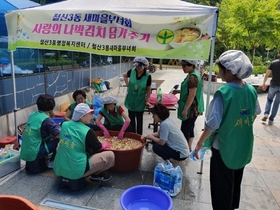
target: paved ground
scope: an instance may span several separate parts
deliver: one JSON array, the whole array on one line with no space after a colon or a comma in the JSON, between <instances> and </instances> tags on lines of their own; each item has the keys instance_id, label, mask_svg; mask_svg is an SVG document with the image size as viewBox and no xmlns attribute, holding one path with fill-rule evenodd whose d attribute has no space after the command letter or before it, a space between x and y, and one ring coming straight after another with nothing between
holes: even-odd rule
<instances>
[{"instance_id":1,"label":"paved ground","mask_svg":"<svg viewBox=\"0 0 280 210\"><path fill-rule=\"evenodd\" d=\"M116 210L121 209L119 202L122 193L127 189L133 186L143 184L152 185L154 168L161 159L154 155L150 148L144 148L141 165L140 169L127 173L112 173L113 179L106 183L87 181L87 187L83 191L77 192L71 192L58 188L58 179L51 170L38 175L27 175L23 169L18 171L13 174L0 179L0 194L7 194L18 195L26 198L35 204L41 209L55 209L49 207L43 206L42 202L48 199L79 206L85 206L91 209ZM240 209L257 210L264 209L273 210L280 209L280 166L279 113L273 126L269 126L261 122L261 116L258 116L254 124L255 138L253 161L246 167L242 184L242 191ZM210 210L211 206L209 176L209 161L205 161L203 167L203 175L197 174L201 166L200 162L193 162L188 159L182 163L183 175L183 189L176 197L172 198L174 210L185 210L189 209ZM163 92L169 92L175 84L180 84L185 76L181 69L166 69L162 70L158 70L152 75L153 79L165 80L161 86ZM152 133L152 128L148 130L148 123L152 121L151 114L145 113L144 118L144 134ZM196 138L201 133L204 117L199 117L197 121L195 130ZM259 100L263 110L266 98L266 93L259 94ZM176 112L172 111L171 116L179 126L180 122L176 117ZM123 105L124 94L118 95L119 103ZM115 89L112 94L117 95L117 89Z\"/></svg>"}]
</instances>

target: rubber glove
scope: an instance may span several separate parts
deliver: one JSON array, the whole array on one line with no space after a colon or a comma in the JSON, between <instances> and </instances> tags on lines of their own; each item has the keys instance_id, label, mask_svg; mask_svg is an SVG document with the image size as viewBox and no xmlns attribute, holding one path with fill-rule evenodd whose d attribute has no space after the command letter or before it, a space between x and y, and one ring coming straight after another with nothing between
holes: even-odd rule
<instances>
[{"instance_id":1,"label":"rubber glove","mask_svg":"<svg viewBox=\"0 0 280 210\"><path fill-rule=\"evenodd\" d=\"M128 127L130 124L130 122L126 121L125 121L118 135L118 139L122 140L125 132Z\"/></svg>"},{"instance_id":2,"label":"rubber glove","mask_svg":"<svg viewBox=\"0 0 280 210\"><path fill-rule=\"evenodd\" d=\"M97 122L96 123L96 124L103 132L105 138L111 138L109 131L107 130L103 124L99 121Z\"/></svg>"},{"instance_id":3,"label":"rubber glove","mask_svg":"<svg viewBox=\"0 0 280 210\"><path fill-rule=\"evenodd\" d=\"M111 147L111 144L108 142L103 142L102 145L102 149L104 150Z\"/></svg>"}]
</instances>

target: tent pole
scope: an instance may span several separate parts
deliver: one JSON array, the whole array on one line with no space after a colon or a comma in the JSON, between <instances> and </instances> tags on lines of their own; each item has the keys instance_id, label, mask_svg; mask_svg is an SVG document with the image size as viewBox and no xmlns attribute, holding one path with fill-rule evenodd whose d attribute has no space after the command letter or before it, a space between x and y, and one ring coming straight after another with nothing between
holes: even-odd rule
<instances>
[{"instance_id":1,"label":"tent pole","mask_svg":"<svg viewBox=\"0 0 280 210\"><path fill-rule=\"evenodd\" d=\"M198 60L199 64L198 67L198 71L200 75L201 66L201 60ZM203 77L202 76L202 75L199 76Z\"/></svg>"},{"instance_id":2,"label":"tent pole","mask_svg":"<svg viewBox=\"0 0 280 210\"><path fill-rule=\"evenodd\" d=\"M15 74L14 67L14 60L13 51L10 51L11 68L12 79L13 83L13 88L14 104L14 111L13 109L14 114L14 118L15 134L16 138L18 139L17 121L16 111L17 112L18 110L17 105L16 88Z\"/></svg>"},{"instance_id":3,"label":"tent pole","mask_svg":"<svg viewBox=\"0 0 280 210\"><path fill-rule=\"evenodd\" d=\"M120 72L119 77L122 73L121 69L122 63L122 56L120 56Z\"/></svg>"},{"instance_id":4,"label":"tent pole","mask_svg":"<svg viewBox=\"0 0 280 210\"><path fill-rule=\"evenodd\" d=\"M215 37L212 38L211 46L210 63L210 69L208 77L208 85L207 94L206 105L206 109L205 116L207 115L208 109L210 98L211 82L212 73L213 63L214 52L215 42ZM202 159L200 167L200 172L199 170L198 174L202 174L203 168L203 161Z\"/></svg>"},{"instance_id":5,"label":"tent pole","mask_svg":"<svg viewBox=\"0 0 280 210\"><path fill-rule=\"evenodd\" d=\"M89 72L90 70L89 75L89 86L91 86L91 81L92 77L91 79L92 75L92 71L91 73L92 67L92 55L90 52L89 57Z\"/></svg>"}]
</instances>

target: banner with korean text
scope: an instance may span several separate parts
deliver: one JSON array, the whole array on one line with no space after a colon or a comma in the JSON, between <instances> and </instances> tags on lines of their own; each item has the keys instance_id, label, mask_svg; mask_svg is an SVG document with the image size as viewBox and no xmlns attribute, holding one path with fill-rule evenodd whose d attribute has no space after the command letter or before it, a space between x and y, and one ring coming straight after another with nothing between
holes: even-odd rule
<instances>
[{"instance_id":1,"label":"banner with korean text","mask_svg":"<svg viewBox=\"0 0 280 210\"><path fill-rule=\"evenodd\" d=\"M32 10L20 10L6 14L6 21L8 29L9 49L14 50L19 47L22 48L33 48L63 50L86 52L90 53L106 55L131 56L143 56L157 58L180 59L185 58L199 60L207 60L210 53L211 41L211 37L215 30L213 22L215 22L215 14L205 14L165 16L159 17L147 15L143 16L131 13L132 14L106 11L83 12L67 11L60 12L54 10L38 14L38 11Z\"/></svg>"}]
</instances>

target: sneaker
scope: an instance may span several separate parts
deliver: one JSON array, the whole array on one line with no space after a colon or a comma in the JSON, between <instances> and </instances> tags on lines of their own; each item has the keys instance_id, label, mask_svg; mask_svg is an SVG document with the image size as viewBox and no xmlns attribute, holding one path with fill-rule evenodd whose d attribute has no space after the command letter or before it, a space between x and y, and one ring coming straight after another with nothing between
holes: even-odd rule
<instances>
[{"instance_id":1,"label":"sneaker","mask_svg":"<svg viewBox=\"0 0 280 210\"><path fill-rule=\"evenodd\" d=\"M92 174L91 176L90 174L90 180L95 181L101 181L105 182L111 180L112 178L112 176L105 172L101 172L100 174L96 175Z\"/></svg>"},{"instance_id":2,"label":"sneaker","mask_svg":"<svg viewBox=\"0 0 280 210\"><path fill-rule=\"evenodd\" d=\"M49 161L48 165L46 166L50 169L54 168L53 167L53 165L54 161Z\"/></svg>"},{"instance_id":3,"label":"sneaker","mask_svg":"<svg viewBox=\"0 0 280 210\"><path fill-rule=\"evenodd\" d=\"M267 118L268 120L268 115L264 115L264 116L261 120L265 122L266 122Z\"/></svg>"},{"instance_id":4,"label":"sneaker","mask_svg":"<svg viewBox=\"0 0 280 210\"><path fill-rule=\"evenodd\" d=\"M274 123L274 122L269 120L268 123L268 125L273 125Z\"/></svg>"}]
</instances>

